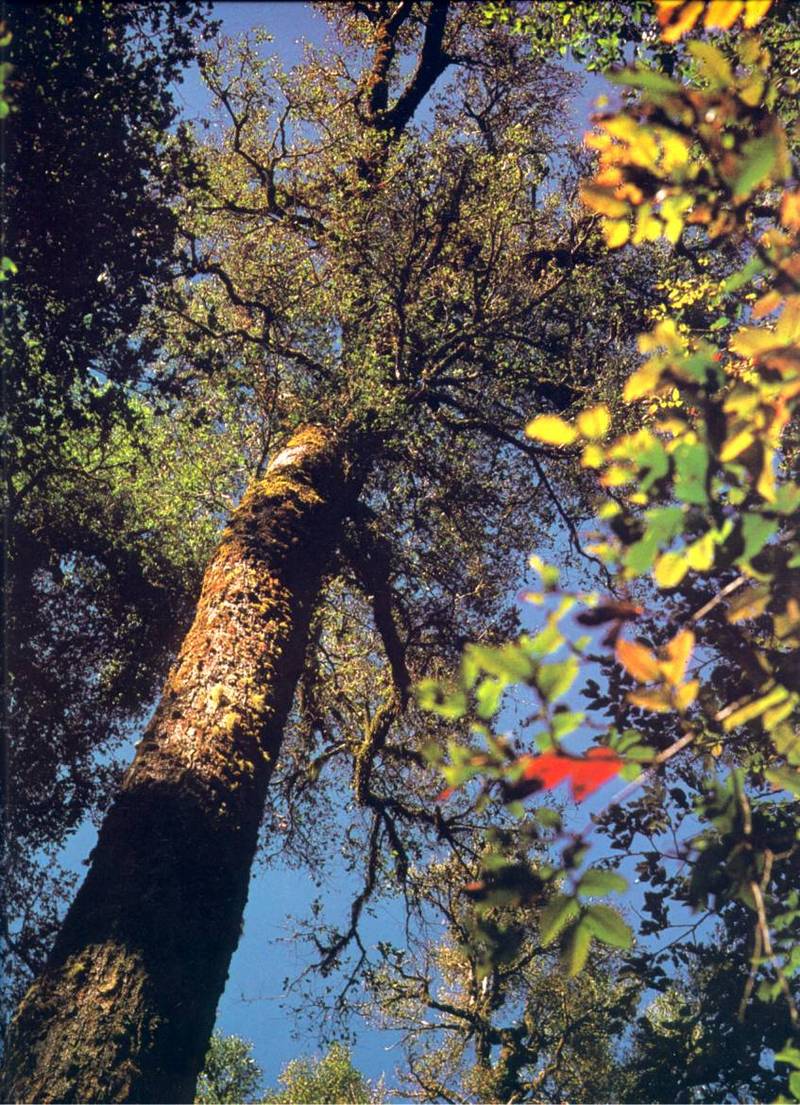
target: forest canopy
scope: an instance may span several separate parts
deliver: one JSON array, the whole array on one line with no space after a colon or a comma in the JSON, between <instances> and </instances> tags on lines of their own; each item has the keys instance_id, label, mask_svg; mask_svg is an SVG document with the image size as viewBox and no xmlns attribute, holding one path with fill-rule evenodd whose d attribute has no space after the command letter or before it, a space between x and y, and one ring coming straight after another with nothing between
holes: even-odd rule
<instances>
[{"instance_id":1,"label":"forest canopy","mask_svg":"<svg viewBox=\"0 0 800 1105\"><path fill-rule=\"evenodd\" d=\"M269 5L254 6L251 35L224 37L205 4L11 4L7 13L5 311L7 730L5 985L4 1089L7 1101L204 1101L258 1097L260 1073L244 1041L211 1035L240 930L254 860L295 866L322 884L334 856L348 871L348 899L319 900L294 931L309 953L309 985L293 991L309 1055L361 1022L401 1034L398 1092L422 1101L800 1100L798 885L800 549L798 545L799 189L797 168L798 20L792 4L755 0L511 3L357 0L316 6L329 31L291 67L269 53ZM265 1101L336 1092L371 1101L391 1091L369 1084L335 1042L322 1060L297 1059ZM171 82L194 60L212 102L206 124L179 120ZM581 143L565 124L564 102L581 87L580 67L608 78ZM77 827L91 820L100 831L82 883L59 857ZM403 924L376 941L366 920L381 901L402 906Z\"/></svg>"}]
</instances>

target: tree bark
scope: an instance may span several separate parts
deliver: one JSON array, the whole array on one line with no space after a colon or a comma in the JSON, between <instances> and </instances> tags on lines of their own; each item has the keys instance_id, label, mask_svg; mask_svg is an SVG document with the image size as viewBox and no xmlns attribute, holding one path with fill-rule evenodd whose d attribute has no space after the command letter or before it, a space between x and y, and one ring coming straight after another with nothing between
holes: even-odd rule
<instances>
[{"instance_id":1,"label":"tree bark","mask_svg":"<svg viewBox=\"0 0 800 1105\"><path fill-rule=\"evenodd\" d=\"M254 483L237 509L206 572L196 616L119 793L102 826L86 880L69 911L45 969L26 994L8 1030L3 1102L191 1102L239 935L266 792L307 645L310 616L347 512L359 490L339 441L319 427L306 427L274 458L264 478Z\"/></svg>"}]
</instances>

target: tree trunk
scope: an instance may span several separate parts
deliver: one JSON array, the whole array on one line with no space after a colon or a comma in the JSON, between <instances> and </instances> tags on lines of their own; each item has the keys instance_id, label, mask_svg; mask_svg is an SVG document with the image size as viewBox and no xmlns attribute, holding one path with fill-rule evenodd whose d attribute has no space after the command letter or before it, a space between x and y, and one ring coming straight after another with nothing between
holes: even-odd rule
<instances>
[{"instance_id":1,"label":"tree trunk","mask_svg":"<svg viewBox=\"0 0 800 1105\"><path fill-rule=\"evenodd\" d=\"M7 1042L3 1102L191 1102L240 930L267 784L275 762L307 643L310 615L339 536L343 517L358 491L338 441L317 426L299 430L238 507L207 570L195 619L122 786L103 824L86 879L68 913L45 970L28 991L12 1021Z\"/></svg>"}]
</instances>

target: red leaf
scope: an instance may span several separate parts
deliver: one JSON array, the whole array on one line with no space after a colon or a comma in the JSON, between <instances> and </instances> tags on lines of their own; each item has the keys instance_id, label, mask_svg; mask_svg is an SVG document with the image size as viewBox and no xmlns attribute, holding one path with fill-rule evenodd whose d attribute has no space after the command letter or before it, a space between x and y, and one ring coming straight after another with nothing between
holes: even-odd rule
<instances>
[{"instance_id":1,"label":"red leaf","mask_svg":"<svg viewBox=\"0 0 800 1105\"><path fill-rule=\"evenodd\" d=\"M624 763L611 749L596 747L589 750L585 757L573 757L550 752L533 757L522 757L518 762L523 764L523 778L536 780L541 783L542 789L552 789L565 780L569 780L573 797L576 801L581 801L618 774Z\"/></svg>"}]
</instances>

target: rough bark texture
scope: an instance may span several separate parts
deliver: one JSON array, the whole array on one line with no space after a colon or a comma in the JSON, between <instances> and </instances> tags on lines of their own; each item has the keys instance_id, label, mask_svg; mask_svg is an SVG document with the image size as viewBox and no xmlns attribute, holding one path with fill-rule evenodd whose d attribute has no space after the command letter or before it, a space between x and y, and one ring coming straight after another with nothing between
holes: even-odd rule
<instances>
[{"instance_id":1,"label":"rough bark texture","mask_svg":"<svg viewBox=\"0 0 800 1105\"><path fill-rule=\"evenodd\" d=\"M321 428L309 427L295 435L238 507L206 573L197 614L119 794L103 824L86 879L67 916L44 973L30 988L9 1028L3 1102L191 1102L234 949L238 941L265 794L306 648L310 615L354 489L341 448Z\"/></svg>"}]
</instances>

